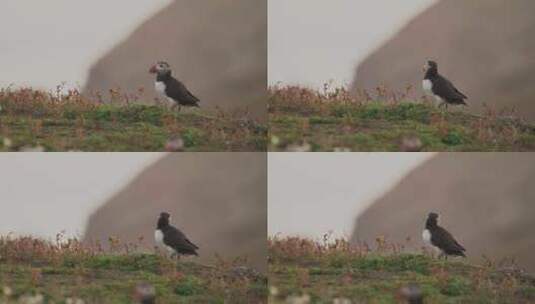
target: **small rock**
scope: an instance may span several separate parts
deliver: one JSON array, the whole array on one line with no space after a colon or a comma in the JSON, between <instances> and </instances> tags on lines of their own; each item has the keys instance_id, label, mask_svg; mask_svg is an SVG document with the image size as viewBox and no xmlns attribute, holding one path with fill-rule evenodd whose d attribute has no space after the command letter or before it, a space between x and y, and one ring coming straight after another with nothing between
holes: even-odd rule
<instances>
[{"instance_id":1,"label":"small rock","mask_svg":"<svg viewBox=\"0 0 535 304\"><path fill-rule=\"evenodd\" d=\"M418 136L414 135L410 135L406 136L401 139L400 150L403 152L420 152L423 146L422 142Z\"/></svg>"},{"instance_id":2,"label":"small rock","mask_svg":"<svg viewBox=\"0 0 535 304\"><path fill-rule=\"evenodd\" d=\"M274 297L276 297L279 293L279 292L278 288L274 286L270 286L269 289L270 295Z\"/></svg>"},{"instance_id":3,"label":"small rock","mask_svg":"<svg viewBox=\"0 0 535 304\"><path fill-rule=\"evenodd\" d=\"M286 299L286 303L289 304L308 304L311 302L311 298L310 295L306 294L305 294L301 296L291 296Z\"/></svg>"},{"instance_id":4,"label":"small rock","mask_svg":"<svg viewBox=\"0 0 535 304\"><path fill-rule=\"evenodd\" d=\"M182 138L180 137L177 137L173 138L168 141L167 142L165 146L165 150L169 152L180 152L184 150L184 142Z\"/></svg>"},{"instance_id":5,"label":"small rock","mask_svg":"<svg viewBox=\"0 0 535 304\"><path fill-rule=\"evenodd\" d=\"M6 297L11 297L13 293L12 289L8 286L4 286L2 289L3 295Z\"/></svg>"},{"instance_id":6,"label":"small rock","mask_svg":"<svg viewBox=\"0 0 535 304\"><path fill-rule=\"evenodd\" d=\"M274 135L272 136L271 137L271 144L275 146L278 146L280 144L280 140L279 137L278 137Z\"/></svg>"},{"instance_id":7,"label":"small rock","mask_svg":"<svg viewBox=\"0 0 535 304\"><path fill-rule=\"evenodd\" d=\"M311 151L312 147L309 143L305 142L301 145L289 145L286 149L286 151L291 152L307 152Z\"/></svg>"},{"instance_id":8,"label":"small rock","mask_svg":"<svg viewBox=\"0 0 535 304\"><path fill-rule=\"evenodd\" d=\"M410 284L407 286L403 287L400 289L400 293L409 304L423 304L423 295L420 287L415 284Z\"/></svg>"},{"instance_id":9,"label":"small rock","mask_svg":"<svg viewBox=\"0 0 535 304\"><path fill-rule=\"evenodd\" d=\"M350 299L344 298L336 298L333 300L333 304L352 304L352 301Z\"/></svg>"},{"instance_id":10,"label":"small rock","mask_svg":"<svg viewBox=\"0 0 535 304\"><path fill-rule=\"evenodd\" d=\"M66 304L85 304L85 303L82 299L78 298L67 298L65 301Z\"/></svg>"},{"instance_id":11,"label":"small rock","mask_svg":"<svg viewBox=\"0 0 535 304\"><path fill-rule=\"evenodd\" d=\"M12 146L12 142L11 139L10 139L6 137L4 137L3 140L3 146L7 148L10 148Z\"/></svg>"},{"instance_id":12,"label":"small rock","mask_svg":"<svg viewBox=\"0 0 535 304\"><path fill-rule=\"evenodd\" d=\"M155 289L151 284L147 283L140 283L135 287L134 294L134 299L136 303L145 304L154 304L155 302L156 297L156 293Z\"/></svg>"},{"instance_id":13,"label":"small rock","mask_svg":"<svg viewBox=\"0 0 535 304\"><path fill-rule=\"evenodd\" d=\"M34 146L36 147L29 146L25 146L19 149L20 152L44 152L45 150L46 149L42 146Z\"/></svg>"},{"instance_id":14,"label":"small rock","mask_svg":"<svg viewBox=\"0 0 535 304\"><path fill-rule=\"evenodd\" d=\"M24 304L40 304L44 303L44 296L41 294L37 294L33 296L29 295L25 295L19 298L19 303Z\"/></svg>"}]
</instances>

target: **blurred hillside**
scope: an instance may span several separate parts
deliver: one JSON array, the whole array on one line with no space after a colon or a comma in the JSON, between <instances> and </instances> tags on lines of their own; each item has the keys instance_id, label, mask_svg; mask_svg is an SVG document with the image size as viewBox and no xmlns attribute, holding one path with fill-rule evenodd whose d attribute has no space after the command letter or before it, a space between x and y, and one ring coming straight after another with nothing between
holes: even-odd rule
<instances>
[{"instance_id":1,"label":"blurred hillside","mask_svg":"<svg viewBox=\"0 0 535 304\"><path fill-rule=\"evenodd\" d=\"M484 255L494 259L515 258L519 265L535 273L535 261L532 250L535 245L535 239L532 235L535 224L533 220L535 191L531 185L535 175L535 155L528 153L457 153L455 154L438 154L406 176L396 187L375 202L357 218L354 232L352 238L352 242L363 241L373 243L378 236L383 235L390 241L405 243L408 236L412 239L411 244L417 249L424 245L421 236L427 214L433 210L441 215L439 222L451 232L467 249L467 254L471 260L478 260Z\"/></svg>"},{"instance_id":2,"label":"blurred hillside","mask_svg":"<svg viewBox=\"0 0 535 304\"><path fill-rule=\"evenodd\" d=\"M481 112L484 103L499 109L506 107L516 107L520 115L530 120L535 120L535 107L533 103L535 89L532 85L535 66L535 20L532 13L535 9L535 2L530 0L515 0L511 1L495 0L480 1L442 0L415 18L396 35L364 60L357 68L352 87L353 92L359 88L373 89L382 84L397 90L403 90L409 85L415 85L421 94L420 86L423 75L421 69L427 59L438 60L440 72L450 78L469 98L468 102L470 111Z\"/></svg>"},{"instance_id":3,"label":"blurred hillside","mask_svg":"<svg viewBox=\"0 0 535 304\"><path fill-rule=\"evenodd\" d=\"M265 153L183 153L168 155L147 169L120 192L112 198L93 214L88 223L85 236L85 241L98 240L106 242L110 236L115 236L124 242L137 242L139 237L143 237L147 250L152 250L154 245L153 236L160 211L169 211L172 216L172 223L187 234L200 248L198 260L204 263L212 263L216 253L224 258L249 257L249 264L262 271L266 271L267 199L267 161Z\"/></svg>"},{"instance_id":4,"label":"blurred hillside","mask_svg":"<svg viewBox=\"0 0 535 304\"><path fill-rule=\"evenodd\" d=\"M92 91L106 91L113 87L120 87L124 90L135 91L142 86L149 100L156 97L153 87L154 77L147 72L150 66L159 60L166 60L172 66L175 76L186 84L201 100L201 106L232 108L247 106L257 117L265 117L265 88L267 81L267 3L263 1L238 0L210 1L195 1L177 0L141 25L127 38L96 62L90 72L85 88L86 93Z\"/></svg>"}]
</instances>

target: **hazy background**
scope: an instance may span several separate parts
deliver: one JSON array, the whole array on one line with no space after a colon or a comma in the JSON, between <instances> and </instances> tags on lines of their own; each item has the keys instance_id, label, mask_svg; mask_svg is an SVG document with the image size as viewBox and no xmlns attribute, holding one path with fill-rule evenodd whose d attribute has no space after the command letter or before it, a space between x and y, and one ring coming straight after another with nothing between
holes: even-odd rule
<instances>
[{"instance_id":1,"label":"hazy background","mask_svg":"<svg viewBox=\"0 0 535 304\"><path fill-rule=\"evenodd\" d=\"M331 231L338 236L350 237L354 229L355 219L373 200L382 195L393 186L406 174L415 167L431 157L433 153L269 153L268 158L269 173L268 178L268 235L297 235L315 238Z\"/></svg>"},{"instance_id":2,"label":"hazy background","mask_svg":"<svg viewBox=\"0 0 535 304\"><path fill-rule=\"evenodd\" d=\"M48 238L63 230L69 235L81 236L84 231L87 219L93 211L124 186L150 164L163 157L166 153L0 153L0 197L1 201L0 214L0 234L4 235L11 232L18 234L30 234Z\"/></svg>"},{"instance_id":3,"label":"hazy background","mask_svg":"<svg viewBox=\"0 0 535 304\"><path fill-rule=\"evenodd\" d=\"M391 36L404 24L421 11L433 4L436 0L333 0L329 1L313 0L268 0L268 77L270 85L279 82L289 84L299 84L316 87L320 87L327 81L334 80L334 84L339 85L349 84L353 79L353 74L357 63Z\"/></svg>"},{"instance_id":4,"label":"hazy background","mask_svg":"<svg viewBox=\"0 0 535 304\"><path fill-rule=\"evenodd\" d=\"M19 85L30 85L36 87L53 89L64 81L70 86L82 86L86 79L89 68L98 58L124 38L147 18L173 1L170 0L116 0L112 1L100 0L87 1L57 0L38 1L34 0L4 0L0 5L0 87L12 84Z\"/></svg>"}]
</instances>

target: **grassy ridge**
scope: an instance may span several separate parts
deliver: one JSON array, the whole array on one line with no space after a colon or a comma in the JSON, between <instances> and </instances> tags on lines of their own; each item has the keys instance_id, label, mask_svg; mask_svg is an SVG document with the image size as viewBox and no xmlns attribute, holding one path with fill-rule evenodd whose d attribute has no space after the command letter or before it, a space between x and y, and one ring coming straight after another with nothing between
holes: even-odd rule
<instances>
[{"instance_id":1,"label":"grassy ridge","mask_svg":"<svg viewBox=\"0 0 535 304\"><path fill-rule=\"evenodd\" d=\"M514 267L502 269L490 263L483 266L472 265L462 260L438 260L426 254L405 254L401 248L394 249L383 246L383 249L355 248L342 240L329 244L320 244L309 240L296 238L270 239L269 244L269 269L270 303L396 303L407 303L402 290L409 286L417 286L420 290L425 303L535 303L535 278L526 275Z\"/></svg>"},{"instance_id":2,"label":"grassy ridge","mask_svg":"<svg viewBox=\"0 0 535 304\"><path fill-rule=\"evenodd\" d=\"M429 102L416 102L406 96L389 96L381 95L377 100L368 96L352 96L342 89L332 93L322 93L298 87L275 88L270 90L269 107L270 140L269 151L276 151L418 151L535 151L535 126L529 125L514 118L512 114L505 115L489 110L482 116L468 114L459 108L448 111L441 110Z\"/></svg>"},{"instance_id":3,"label":"grassy ridge","mask_svg":"<svg viewBox=\"0 0 535 304\"><path fill-rule=\"evenodd\" d=\"M267 291L265 277L255 272L239 271L245 269L231 263L223 263L213 266L206 266L184 261L176 262L168 258L154 254L107 252L84 248L78 241L71 240L67 243L55 244L31 238L20 238L16 239L2 238L0 242L0 303L97 303L101 304L114 303L134 303L136 286L142 283L150 285L154 290L157 303L224 303L230 299L235 303L266 303Z\"/></svg>"},{"instance_id":4,"label":"grassy ridge","mask_svg":"<svg viewBox=\"0 0 535 304\"><path fill-rule=\"evenodd\" d=\"M19 90L0 90L0 151L40 150L51 151L67 151L71 150L90 151L163 151L168 150L191 151L265 151L267 127L259 122L249 118L246 113L210 112L194 109L188 109L181 112L174 111L162 106L152 105L133 104L120 100L106 104L93 101L75 92L68 95L57 95L29 89Z\"/></svg>"}]
</instances>

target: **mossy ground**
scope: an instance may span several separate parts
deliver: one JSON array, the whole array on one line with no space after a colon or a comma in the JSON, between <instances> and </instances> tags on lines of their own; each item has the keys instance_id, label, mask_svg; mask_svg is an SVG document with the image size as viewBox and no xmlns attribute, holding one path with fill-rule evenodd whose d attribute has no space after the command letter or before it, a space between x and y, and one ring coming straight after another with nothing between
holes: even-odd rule
<instances>
[{"instance_id":1,"label":"mossy ground","mask_svg":"<svg viewBox=\"0 0 535 304\"><path fill-rule=\"evenodd\" d=\"M269 273L270 303L406 303L401 292L402 288L412 285L418 286L422 292L425 303L535 303L535 278L523 274L517 270L501 270L491 265L479 266L471 264L463 260L439 260L426 254L412 254L401 251L383 251L355 249L344 241L339 241L334 245L319 244L309 240L295 238L271 239L269 243Z\"/></svg>"},{"instance_id":2,"label":"mossy ground","mask_svg":"<svg viewBox=\"0 0 535 304\"><path fill-rule=\"evenodd\" d=\"M141 283L147 283L154 287L157 303L228 303L231 298L233 303L266 303L267 293L266 279L260 275L256 276L246 276L236 275L232 270L234 266L222 263L214 266L206 266L182 260L178 262L157 254L100 252L84 249L78 242L60 245L30 238L11 239L3 238L0 242L0 303L19 303L21 299L40 296L43 301L37 303L67 303L76 299L82 300L84 304L93 303L105 304L110 303L133 303L136 286Z\"/></svg>"},{"instance_id":3,"label":"mossy ground","mask_svg":"<svg viewBox=\"0 0 535 304\"><path fill-rule=\"evenodd\" d=\"M443 110L429 102L410 100L405 97L373 99L351 96L342 90L331 94L325 94L297 87L271 89L268 105L270 151L494 151L535 151L535 126L529 125L509 115L502 115L490 110L481 116L469 114L462 108Z\"/></svg>"},{"instance_id":4,"label":"mossy ground","mask_svg":"<svg viewBox=\"0 0 535 304\"><path fill-rule=\"evenodd\" d=\"M224 111L210 111L202 109L184 109L180 112L164 106L135 103L116 102L105 104L91 101L80 95L76 94L69 96L55 96L48 93L26 89L12 91L8 90L0 90L0 151L14 151L38 149L48 151L161 151L169 150L168 143L179 138L181 151L266 151L267 126L251 118L245 113L232 113Z\"/></svg>"}]
</instances>

